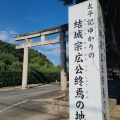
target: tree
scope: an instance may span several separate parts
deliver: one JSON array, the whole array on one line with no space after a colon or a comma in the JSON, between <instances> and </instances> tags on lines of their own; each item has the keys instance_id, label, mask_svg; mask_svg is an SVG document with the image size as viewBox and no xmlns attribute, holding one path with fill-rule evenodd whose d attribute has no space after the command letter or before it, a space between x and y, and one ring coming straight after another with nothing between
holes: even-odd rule
<instances>
[{"instance_id":1,"label":"tree","mask_svg":"<svg viewBox=\"0 0 120 120\"><path fill-rule=\"evenodd\" d=\"M22 66L24 65L20 62L13 62L9 67L9 71L22 71Z\"/></svg>"},{"instance_id":2,"label":"tree","mask_svg":"<svg viewBox=\"0 0 120 120\"><path fill-rule=\"evenodd\" d=\"M104 18L105 24L105 31L106 41L107 57L107 63L108 67L113 67L114 62L115 63L119 65L120 68L120 61L119 63L120 55L120 47L119 49L120 41L120 13L120 0L99 0L100 3L102 7L103 11ZM72 4L76 4L87 1L85 0L57 0L64 3L62 4L65 5ZM117 60L115 59L116 57L117 59Z\"/></svg>"},{"instance_id":3,"label":"tree","mask_svg":"<svg viewBox=\"0 0 120 120\"><path fill-rule=\"evenodd\" d=\"M1 53L0 57L0 61L4 62L6 65L11 65L13 62L18 61L16 57L15 59L15 56L11 54L3 53Z\"/></svg>"},{"instance_id":4,"label":"tree","mask_svg":"<svg viewBox=\"0 0 120 120\"><path fill-rule=\"evenodd\" d=\"M38 52L37 50L29 49L29 63L33 63L33 64L37 63L41 66L45 66L43 65L49 66L53 66L53 63L49 60L48 60L44 54Z\"/></svg>"},{"instance_id":5,"label":"tree","mask_svg":"<svg viewBox=\"0 0 120 120\"><path fill-rule=\"evenodd\" d=\"M2 70L2 72L6 70L7 68L6 64L4 62L0 61L0 73Z\"/></svg>"}]
</instances>

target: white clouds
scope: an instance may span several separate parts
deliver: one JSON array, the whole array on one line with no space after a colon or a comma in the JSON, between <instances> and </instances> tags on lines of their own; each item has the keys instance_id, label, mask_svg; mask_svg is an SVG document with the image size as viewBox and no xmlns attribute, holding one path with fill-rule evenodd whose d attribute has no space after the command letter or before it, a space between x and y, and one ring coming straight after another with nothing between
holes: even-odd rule
<instances>
[{"instance_id":1,"label":"white clouds","mask_svg":"<svg viewBox=\"0 0 120 120\"><path fill-rule=\"evenodd\" d=\"M60 54L60 45L58 44L50 44L48 45L44 45L40 47L39 51L41 52L42 49L42 53L46 55L48 55L59 56Z\"/></svg>"},{"instance_id":2,"label":"white clouds","mask_svg":"<svg viewBox=\"0 0 120 120\"><path fill-rule=\"evenodd\" d=\"M51 50L47 52L48 51L44 52L44 54L48 55L59 56L60 54L60 50L58 49L53 49L55 50Z\"/></svg>"},{"instance_id":3,"label":"white clouds","mask_svg":"<svg viewBox=\"0 0 120 120\"><path fill-rule=\"evenodd\" d=\"M0 31L0 40L4 40L3 41L7 39L9 35L6 31Z\"/></svg>"},{"instance_id":4,"label":"white clouds","mask_svg":"<svg viewBox=\"0 0 120 120\"><path fill-rule=\"evenodd\" d=\"M41 48L48 49L59 49L60 47L60 45L58 44L48 44L50 45L45 45L41 46Z\"/></svg>"},{"instance_id":5,"label":"white clouds","mask_svg":"<svg viewBox=\"0 0 120 120\"><path fill-rule=\"evenodd\" d=\"M38 52L44 53L45 52L39 49Z\"/></svg>"},{"instance_id":6,"label":"white clouds","mask_svg":"<svg viewBox=\"0 0 120 120\"><path fill-rule=\"evenodd\" d=\"M0 40L11 43L15 43L15 40L11 37L17 34L17 32L12 30L7 30L5 31L0 31Z\"/></svg>"},{"instance_id":7,"label":"white clouds","mask_svg":"<svg viewBox=\"0 0 120 120\"><path fill-rule=\"evenodd\" d=\"M58 61L56 60L51 59L51 60L54 64Z\"/></svg>"},{"instance_id":8,"label":"white clouds","mask_svg":"<svg viewBox=\"0 0 120 120\"><path fill-rule=\"evenodd\" d=\"M41 46L39 50L37 51L41 52L46 55L59 56L60 56L60 44L59 43L57 44L53 44L45 45ZM69 47L67 43L66 45L66 54L68 57L68 51Z\"/></svg>"},{"instance_id":9,"label":"white clouds","mask_svg":"<svg viewBox=\"0 0 120 120\"><path fill-rule=\"evenodd\" d=\"M17 35L17 32L12 30L11 30L8 32L12 35Z\"/></svg>"}]
</instances>

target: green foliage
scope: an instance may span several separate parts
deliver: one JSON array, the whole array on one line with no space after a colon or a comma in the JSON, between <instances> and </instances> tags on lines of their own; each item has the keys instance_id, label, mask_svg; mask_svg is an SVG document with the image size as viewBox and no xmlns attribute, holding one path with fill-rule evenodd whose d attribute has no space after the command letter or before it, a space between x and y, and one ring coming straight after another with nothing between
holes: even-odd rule
<instances>
[{"instance_id":1,"label":"green foliage","mask_svg":"<svg viewBox=\"0 0 120 120\"><path fill-rule=\"evenodd\" d=\"M16 61L23 62L23 49L15 49L15 45L5 42L4 42L0 40L0 61L6 62L4 63L7 64L12 64L12 62L18 62ZM36 63L40 65L40 66L44 66L44 65L49 67L54 65L53 64L53 63L46 58L46 56L36 50L34 50L30 48L29 51L29 63L35 64Z\"/></svg>"},{"instance_id":2,"label":"green foliage","mask_svg":"<svg viewBox=\"0 0 120 120\"><path fill-rule=\"evenodd\" d=\"M9 67L9 69L7 70L12 71L22 71L23 64L20 62L13 62Z\"/></svg>"},{"instance_id":3,"label":"green foliage","mask_svg":"<svg viewBox=\"0 0 120 120\"><path fill-rule=\"evenodd\" d=\"M8 53L13 54L13 53L15 50L15 45L7 43L8 42L2 42L4 41L0 40L0 53Z\"/></svg>"},{"instance_id":4,"label":"green foliage","mask_svg":"<svg viewBox=\"0 0 120 120\"><path fill-rule=\"evenodd\" d=\"M36 70L29 71L28 74L28 84L32 84L47 83L54 82L57 81L55 80L60 81L60 71L54 70L51 71L50 69L46 71L38 71L35 69ZM22 83L22 72L20 71L16 71L18 72L14 71L7 71L1 72L0 70L0 87L14 86L21 85Z\"/></svg>"},{"instance_id":5,"label":"green foliage","mask_svg":"<svg viewBox=\"0 0 120 120\"><path fill-rule=\"evenodd\" d=\"M9 65L16 61L17 61L17 60L14 55L5 53L1 53L0 56L0 61L4 62L6 65Z\"/></svg>"},{"instance_id":6,"label":"green foliage","mask_svg":"<svg viewBox=\"0 0 120 120\"><path fill-rule=\"evenodd\" d=\"M3 71L5 72L0 72L0 86L1 88L4 87L17 85L21 85L22 81L21 82L22 76L22 72L17 72Z\"/></svg>"},{"instance_id":7,"label":"green foliage","mask_svg":"<svg viewBox=\"0 0 120 120\"><path fill-rule=\"evenodd\" d=\"M45 61L39 56L32 58L30 62L30 63L35 64L37 63L38 65L43 66L45 65Z\"/></svg>"},{"instance_id":8,"label":"green foliage","mask_svg":"<svg viewBox=\"0 0 120 120\"><path fill-rule=\"evenodd\" d=\"M0 62L0 71L6 71L7 67L5 63L1 61Z\"/></svg>"},{"instance_id":9,"label":"green foliage","mask_svg":"<svg viewBox=\"0 0 120 120\"><path fill-rule=\"evenodd\" d=\"M30 69L28 70L32 72L33 71L39 71L40 67L40 65L36 63L34 64L29 64L28 68Z\"/></svg>"},{"instance_id":10,"label":"green foliage","mask_svg":"<svg viewBox=\"0 0 120 120\"><path fill-rule=\"evenodd\" d=\"M16 50L14 45L4 42L0 40L0 87L13 86L17 85L21 85L22 83L22 76L23 58L23 49ZM41 53L40 53L36 50L34 50L30 48L29 51L29 56L28 73L28 84L45 83L54 82L52 81L60 80L60 70L59 68L54 66L52 62L47 59L46 56Z\"/></svg>"},{"instance_id":11,"label":"green foliage","mask_svg":"<svg viewBox=\"0 0 120 120\"><path fill-rule=\"evenodd\" d=\"M29 49L29 63L36 64L36 63L40 65L41 66L45 66L43 65L49 66L53 66L53 63L46 58L46 56L41 53L40 54L37 50Z\"/></svg>"}]
</instances>

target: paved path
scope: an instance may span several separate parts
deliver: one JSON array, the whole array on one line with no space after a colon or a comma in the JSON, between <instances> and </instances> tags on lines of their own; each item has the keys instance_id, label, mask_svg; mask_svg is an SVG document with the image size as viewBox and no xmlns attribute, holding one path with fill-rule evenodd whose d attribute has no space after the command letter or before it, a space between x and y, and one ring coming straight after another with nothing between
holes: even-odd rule
<instances>
[{"instance_id":1,"label":"paved path","mask_svg":"<svg viewBox=\"0 0 120 120\"><path fill-rule=\"evenodd\" d=\"M42 113L42 110L43 112L46 111L42 109L46 109L44 107L45 105L49 105L48 107L50 107L50 105L45 103L44 101L42 102L34 101L34 99L42 98L41 99L45 98L45 94L48 94L54 91L59 90L60 90L60 86L51 86L47 87L44 87L40 88L40 87L23 90L7 91L1 91L0 94L0 120L34 120L34 119L32 119L33 117L37 119L35 119L36 120L44 120L40 118L40 114L45 116L46 113ZM49 112L48 113L49 115Z\"/></svg>"},{"instance_id":2,"label":"paved path","mask_svg":"<svg viewBox=\"0 0 120 120\"><path fill-rule=\"evenodd\" d=\"M15 90L7 91L0 91L0 120L61 120L65 120L65 115L62 114L64 113L59 113L59 114L53 110L53 105L48 102L44 101L44 99L50 98L57 95L56 94L60 93L57 91L60 90L60 86L48 86L50 87L45 87L39 88L41 87L32 88L24 90ZM108 86L109 90L109 97L114 98L116 98L118 101L119 106L120 104L120 94L119 96L120 90L120 82L118 81L111 81ZM110 120L120 120L115 114L114 117ZM62 118L63 116L63 119ZM118 118L115 118L116 117Z\"/></svg>"}]
</instances>

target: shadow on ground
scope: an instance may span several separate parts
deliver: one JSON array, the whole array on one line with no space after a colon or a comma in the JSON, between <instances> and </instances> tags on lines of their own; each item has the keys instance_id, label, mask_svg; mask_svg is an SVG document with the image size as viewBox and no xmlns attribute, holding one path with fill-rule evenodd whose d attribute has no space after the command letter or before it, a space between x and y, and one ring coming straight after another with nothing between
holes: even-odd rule
<instances>
[{"instance_id":1,"label":"shadow on ground","mask_svg":"<svg viewBox=\"0 0 120 120\"><path fill-rule=\"evenodd\" d=\"M117 99L117 104L119 104L120 106L120 80L108 80L108 94L109 98L112 98Z\"/></svg>"}]
</instances>

